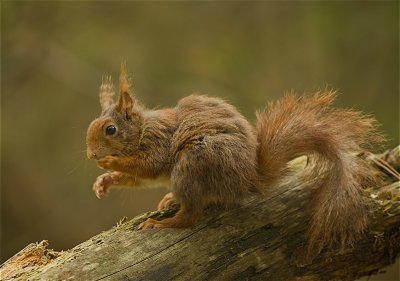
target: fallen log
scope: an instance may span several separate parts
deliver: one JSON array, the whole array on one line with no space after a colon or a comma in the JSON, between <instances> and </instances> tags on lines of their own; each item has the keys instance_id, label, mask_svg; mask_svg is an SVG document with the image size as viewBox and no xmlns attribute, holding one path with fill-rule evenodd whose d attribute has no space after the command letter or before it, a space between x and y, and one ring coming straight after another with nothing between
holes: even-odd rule
<instances>
[{"instance_id":1,"label":"fallen log","mask_svg":"<svg viewBox=\"0 0 400 281\"><path fill-rule=\"evenodd\" d=\"M308 256L304 250L306 243L305 234L311 212L307 207L312 194L312 186L299 185L296 174L290 175L290 180L274 191L267 198L251 198L241 205L227 211L210 209L203 220L193 228L183 229L154 229L142 231L137 230L137 226L149 217L157 219L170 216L176 211L176 207L161 211L144 214L130 220L123 219L115 227L103 232L67 251L58 252L48 249L47 241L31 244L0 266L2 280L354 280L362 276L370 275L394 262L400 251L400 188L398 168L400 164L400 146L379 156L371 156L371 163L381 169L384 176L382 185L369 188L364 192L371 203L371 217L369 229L353 247L326 249L316 256ZM292 166L303 166L304 162L299 161Z\"/></svg>"}]
</instances>

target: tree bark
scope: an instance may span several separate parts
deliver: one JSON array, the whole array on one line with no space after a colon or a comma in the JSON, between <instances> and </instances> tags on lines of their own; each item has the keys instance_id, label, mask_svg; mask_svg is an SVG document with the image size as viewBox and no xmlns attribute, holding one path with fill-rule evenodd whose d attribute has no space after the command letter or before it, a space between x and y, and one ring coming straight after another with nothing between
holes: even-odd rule
<instances>
[{"instance_id":1,"label":"tree bark","mask_svg":"<svg viewBox=\"0 0 400 281\"><path fill-rule=\"evenodd\" d=\"M326 249L312 259L303 253L306 243L305 234L310 216L309 203L313 189L306 184L298 185L299 179L294 173L290 180L264 198L251 198L236 208L226 211L209 209L205 218L193 228L185 229L158 229L137 231L138 224L149 217L158 219L169 216L176 212L176 208L144 214L129 221L123 220L114 227L65 252L56 252L47 248L47 241L29 245L1 266L2 280L354 280L362 276L376 273L384 267L394 262L400 251L400 191L399 174L395 171L387 172L392 168L384 166L389 162L392 167L400 167L400 147L372 159L372 165L378 165L385 175L383 187L372 187L364 191L372 204L369 229L353 247ZM302 166L299 161L292 166Z\"/></svg>"}]
</instances>

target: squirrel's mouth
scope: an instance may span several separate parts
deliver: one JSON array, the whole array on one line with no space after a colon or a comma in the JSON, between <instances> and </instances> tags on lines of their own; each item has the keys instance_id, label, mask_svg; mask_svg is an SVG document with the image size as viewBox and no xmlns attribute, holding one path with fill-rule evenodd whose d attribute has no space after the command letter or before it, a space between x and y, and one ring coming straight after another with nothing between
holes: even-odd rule
<instances>
[{"instance_id":1,"label":"squirrel's mouth","mask_svg":"<svg viewBox=\"0 0 400 281\"><path fill-rule=\"evenodd\" d=\"M123 156L117 153L106 155L99 155L95 153L88 153L88 159L93 159L98 160L104 157L109 156L117 157L121 156Z\"/></svg>"}]
</instances>

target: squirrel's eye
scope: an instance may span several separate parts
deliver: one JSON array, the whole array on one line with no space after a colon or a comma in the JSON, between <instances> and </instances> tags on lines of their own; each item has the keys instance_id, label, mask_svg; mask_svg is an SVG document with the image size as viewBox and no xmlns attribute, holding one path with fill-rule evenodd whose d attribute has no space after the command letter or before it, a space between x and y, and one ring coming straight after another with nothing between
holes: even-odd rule
<instances>
[{"instance_id":1,"label":"squirrel's eye","mask_svg":"<svg viewBox=\"0 0 400 281\"><path fill-rule=\"evenodd\" d=\"M116 129L114 125L109 125L108 127L107 125L105 132L106 130L106 135L114 135L116 133Z\"/></svg>"}]
</instances>

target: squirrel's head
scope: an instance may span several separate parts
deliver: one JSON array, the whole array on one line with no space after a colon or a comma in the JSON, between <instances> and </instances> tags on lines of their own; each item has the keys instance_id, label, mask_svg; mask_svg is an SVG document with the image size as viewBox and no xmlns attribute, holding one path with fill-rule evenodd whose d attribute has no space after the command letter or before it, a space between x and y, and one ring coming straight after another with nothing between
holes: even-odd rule
<instances>
[{"instance_id":1,"label":"squirrel's head","mask_svg":"<svg viewBox=\"0 0 400 281\"><path fill-rule=\"evenodd\" d=\"M110 77L104 77L100 89L100 103L102 111L100 117L94 120L89 126L86 139L87 149L87 157L90 159L99 159L106 156L127 156L131 154L139 147L139 143L141 128L141 107L130 94L130 84L126 72L124 64L122 64L119 80L119 94L118 101L114 103L113 98L114 92L114 88Z\"/></svg>"}]
</instances>

